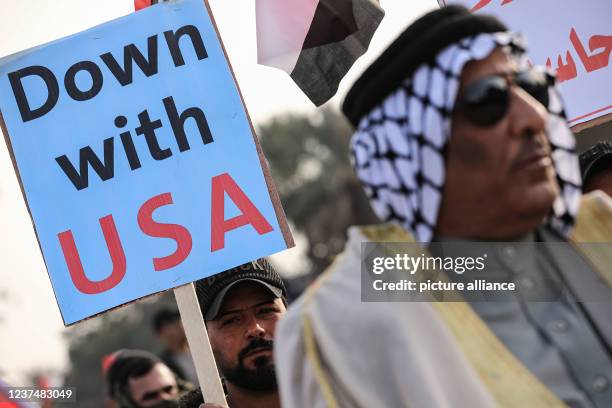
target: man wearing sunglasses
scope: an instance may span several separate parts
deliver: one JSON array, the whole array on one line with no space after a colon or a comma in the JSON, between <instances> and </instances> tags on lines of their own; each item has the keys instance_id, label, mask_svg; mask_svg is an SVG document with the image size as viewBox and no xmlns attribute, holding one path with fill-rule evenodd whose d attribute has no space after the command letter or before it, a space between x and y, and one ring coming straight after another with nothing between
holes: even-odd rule
<instances>
[{"instance_id":1,"label":"man wearing sunglasses","mask_svg":"<svg viewBox=\"0 0 612 408\"><path fill-rule=\"evenodd\" d=\"M212 349L221 375L227 390L227 401L230 408L271 408L280 407L275 368L273 357L275 328L278 321L286 312L286 291L282 280L266 259L262 258L231 269L222 273L196 282L196 291L205 321ZM197 407L204 401L199 390L184 397L181 401L181 407ZM203 405L212 408L215 405Z\"/></svg>"},{"instance_id":2,"label":"man wearing sunglasses","mask_svg":"<svg viewBox=\"0 0 612 408\"><path fill-rule=\"evenodd\" d=\"M587 232L581 219L593 208L589 198L581 204L581 184L574 139L565 121L563 105L550 74L529 64L523 39L493 17L472 14L464 8L452 6L427 14L408 27L353 86L342 108L356 129L350 144L354 167L377 215L389 224L351 229L345 251L327 272L295 304L280 324L277 357L281 393L285 407L330 406L471 406L612 407L612 277L605 247L583 255L567 242L574 236L612 240L612 230L594 224ZM489 297L488 302L395 302L361 302L371 274L363 260L363 242L418 242L423 246L412 255L422 258L426 248L435 253L435 242L471 243L484 242L488 249L494 241L503 242L503 251L488 251L487 273L502 273L518 281L520 295L511 302ZM564 296L531 303L520 297L532 290L555 294L560 281ZM526 253L524 243L546 249Z\"/></svg>"}]
</instances>

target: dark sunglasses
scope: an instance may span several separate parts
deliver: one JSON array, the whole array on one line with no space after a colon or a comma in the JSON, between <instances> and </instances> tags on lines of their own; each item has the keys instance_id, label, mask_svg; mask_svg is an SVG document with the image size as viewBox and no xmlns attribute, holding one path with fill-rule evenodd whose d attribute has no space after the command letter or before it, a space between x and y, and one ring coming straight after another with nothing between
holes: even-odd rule
<instances>
[{"instance_id":1,"label":"dark sunglasses","mask_svg":"<svg viewBox=\"0 0 612 408\"><path fill-rule=\"evenodd\" d=\"M458 99L455 106L455 111L461 114L476 126L487 127L495 125L506 115L510 104L510 89L513 84L521 88L547 108L549 101L548 88L555 83L555 76L544 70L531 69L526 71L519 72L513 75L497 74L490 75L474 81L467 85Z\"/></svg>"}]
</instances>

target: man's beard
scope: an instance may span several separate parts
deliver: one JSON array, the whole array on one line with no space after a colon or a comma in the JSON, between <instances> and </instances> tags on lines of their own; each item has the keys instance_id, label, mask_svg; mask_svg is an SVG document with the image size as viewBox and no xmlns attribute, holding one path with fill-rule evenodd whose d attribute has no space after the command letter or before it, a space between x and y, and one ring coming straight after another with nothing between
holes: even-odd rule
<instances>
[{"instance_id":1,"label":"man's beard","mask_svg":"<svg viewBox=\"0 0 612 408\"><path fill-rule=\"evenodd\" d=\"M254 359L255 369L249 369L245 367L244 362L247 354L259 348L273 349L273 341L261 339L254 339L243 349L238 353L238 366L233 367L219 359L221 373L227 382L245 389L256 391L277 391L277 384L273 360L267 356L260 356Z\"/></svg>"}]
</instances>

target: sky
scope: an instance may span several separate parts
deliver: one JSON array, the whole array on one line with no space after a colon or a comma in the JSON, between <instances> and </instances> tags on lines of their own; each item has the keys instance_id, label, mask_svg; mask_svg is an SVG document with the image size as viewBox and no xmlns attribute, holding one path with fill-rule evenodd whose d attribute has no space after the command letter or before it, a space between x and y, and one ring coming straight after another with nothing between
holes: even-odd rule
<instances>
[{"instance_id":1,"label":"sky","mask_svg":"<svg viewBox=\"0 0 612 408\"><path fill-rule=\"evenodd\" d=\"M16 385L23 384L27 372L34 370L62 371L67 366L67 351L62 336L68 329L64 328L29 216L17 182L6 146L0 141L0 258L3 263L0 282L0 377ZM210 5L246 103L247 109L256 126L275 116L290 113L313 114L317 110L283 71L257 64L255 28L255 0L209 0ZM133 0L83 1L79 0L0 0L2 20L0 24L0 57L4 56L72 34L133 12ZM328 104L337 107L352 84L363 71L410 22L427 11L437 7L437 0L380 0L386 15L373 39L369 50L355 65L341 84L339 92ZM298 247L275 256L274 262L287 272L302 267L303 240L297 238Z\"/></svg>"}]
</instances>

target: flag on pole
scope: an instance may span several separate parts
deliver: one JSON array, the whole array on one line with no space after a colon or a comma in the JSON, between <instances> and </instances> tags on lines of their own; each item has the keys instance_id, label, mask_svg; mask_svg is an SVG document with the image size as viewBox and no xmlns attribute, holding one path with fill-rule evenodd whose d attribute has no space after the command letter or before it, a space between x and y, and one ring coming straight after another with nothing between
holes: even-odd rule
<instances>
[{"instance_id":1,"label":"flag on pole","mask_svg":"<svg viewBox=\"0 0 612 408\"><path fill-rule=\"evenodd\" d=\"M319 106L331 98L337 91L340 82L354 63L367 49L373 35L384 15L378 0L256 0L258 63L276 67L286 71L315 105Z\"/></svg>"}]
</instances>

